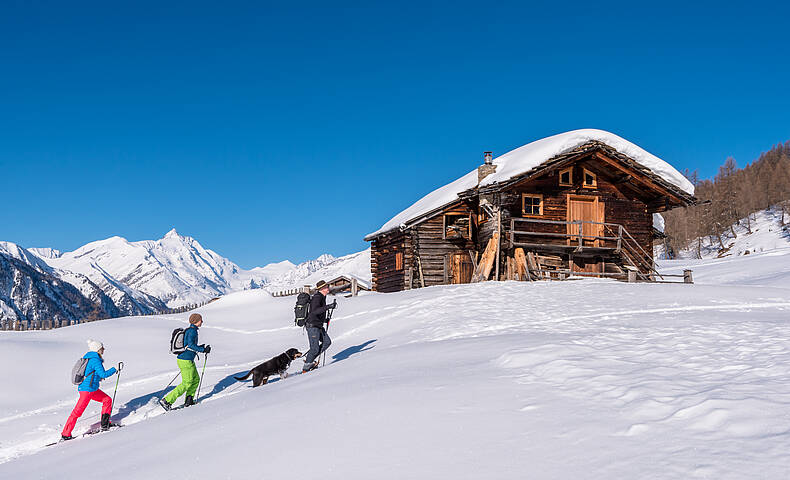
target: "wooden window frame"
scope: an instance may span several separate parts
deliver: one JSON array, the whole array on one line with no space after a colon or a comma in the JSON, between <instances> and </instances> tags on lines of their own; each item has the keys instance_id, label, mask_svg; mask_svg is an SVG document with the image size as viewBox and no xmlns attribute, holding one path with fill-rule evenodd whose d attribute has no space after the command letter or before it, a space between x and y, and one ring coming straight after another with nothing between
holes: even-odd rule
<instances>
[{"instance_id":1,"label":"wooden window frame","mask_svg":"<svg viewBox=\"0 0 790 480\"><path fill-rule=\"evenodd\" d=\"M559 186L573 186L573 168L572 166L559 170L558 180ZM567 183L563 183L562 181L562 177L565 172L569 172L569 182Z\"/></svg>"},{"instance_id":2,"label":"wooden window frame","mask_svg":"<svg viewBox=\"0 0 790 480\"><path fill-rule=\"evenodd\" d=\"M403 252L396 252L395 255L395 270L398 271L402 271L404 266L403 265L403 256L404 258Z\"/></svg>"},{"instance_id":3,"label":"wooden window frame","mask_svg":"<svg viewBox=\"0 0 790 480\"><path fill-rule=\"evenodd\" d=\"M591 171L583 167L582 186L583 188L587 188L592 189L597 188L597 175ZM593 180L593 182L590 186L586 183L586 179L587 175L588 175L592 176Z\"/></svg>"},{"instance_id":4,"label":"wooden window frame","mask_svg":"<svg viewBox=\"0 0 790 480\"><path fill-rule=\"evenodd\" d=\"M526 193L522 193L521 199L522 215L524 217L540 217L544 216L544 198L543 194ZM524 201L526 197L539 198L540 202L539 203L539 212L541 212L537 214L531 213L527 213L524 208Z\"/></svg>"}]
</instances>

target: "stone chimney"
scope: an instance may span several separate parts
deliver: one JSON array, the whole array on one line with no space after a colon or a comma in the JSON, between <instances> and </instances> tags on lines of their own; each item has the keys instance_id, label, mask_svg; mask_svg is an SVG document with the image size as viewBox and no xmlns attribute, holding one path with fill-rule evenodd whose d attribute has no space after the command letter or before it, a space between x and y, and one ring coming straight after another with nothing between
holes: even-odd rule
<instances>
[{"instance_id":1,"label":"stone chimney","mask_svg":"<svg viewBox=\"0 0 790 480\"><path fill-rule=\"evenodd\" d=\"M492 156L492 152L484 152L484 164L478 167L478 185L486 177L496 171L497 166L492 163L493 158Z\"/></svg>"}]
</instances>

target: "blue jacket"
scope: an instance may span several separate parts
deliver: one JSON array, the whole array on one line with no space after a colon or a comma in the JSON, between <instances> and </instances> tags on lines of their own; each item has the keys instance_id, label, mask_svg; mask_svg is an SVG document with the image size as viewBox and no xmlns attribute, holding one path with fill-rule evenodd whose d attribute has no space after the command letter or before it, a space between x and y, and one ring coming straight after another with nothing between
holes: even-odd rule
<instances>
[{"instance_id":1,"label":"blue jacket","mask_svg":"<svg viewBox=\"0 0 790 480\"><path fill-rule=\"evenodd\" d=\"M202 345L197 345L198 337L198 327L192 325L185 330L184 335L184 343L186 350L177 356L177 358L183 360L194 361L197 352L203 353L205 350Z\"/></svg>"},{"instance_id":2,"label":"blue jacket","mask_svg":"<svg viewBox=\"0 0 790 480\"><path fill-rule=\"evenodd\" d=\"M92 392L98 390L100 381L116 373L116 368L112 366L109 370L105 370L103 366L103 360L98 353L94 351L89 351L82 358L88 359L85 371L85 377L82 383L78 386L78 391Z\"/></svg>"}]
</instances>

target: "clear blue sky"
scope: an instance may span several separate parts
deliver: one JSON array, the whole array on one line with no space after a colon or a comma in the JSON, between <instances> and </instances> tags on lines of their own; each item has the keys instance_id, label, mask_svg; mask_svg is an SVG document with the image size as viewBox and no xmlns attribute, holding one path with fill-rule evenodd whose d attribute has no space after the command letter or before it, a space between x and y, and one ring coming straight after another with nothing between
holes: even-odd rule
<instances>
[{"instance_id":1,"label":"clear blue sky","mask_svg":"<svg viewBox=\"0 0 790 480\"><path fill-rule=\"evenodd\" d=\"M787 4L710 2L538 3L326 2L21 2L0 5L0 240L67 250L116 234L131 240L158 239L172 227L247 268L285 259L299 262L325 252L340 255L366 248L362 238L424 194L478 166L486 149L499 154L539 138L577 128L599 128L618 133L682 169L698 169L703 177L711 177L727 156L734 156L741 167L778 142L790 140L790 42Z\"/></svg>"}]
</instances>

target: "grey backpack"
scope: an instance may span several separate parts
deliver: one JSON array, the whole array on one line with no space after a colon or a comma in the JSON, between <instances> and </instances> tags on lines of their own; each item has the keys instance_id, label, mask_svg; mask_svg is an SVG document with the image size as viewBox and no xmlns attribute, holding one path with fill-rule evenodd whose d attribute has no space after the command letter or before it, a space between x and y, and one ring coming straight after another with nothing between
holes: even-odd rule
<instances>
[{"instance_id":1,"label":"grey backpack","mask_svg":"<svg viewBox=\"0 0 790 480\"><path fill-rule=\"evenodd\" d=\"M71 380L73 384L78 385L84 381L86 368L89 360L86 358L80 358L75 364L72 369L71 376Z\"/></svg>"},{"instance_id":2,"label":"grey backpack","mask_svg":"<svg viewBox=\"0 0 790 480\"><path fill-rule=\"evenodd\" d=\"M186 347L184 343L185 329L181 328L176 328L171 335L170 348L170 352L174 354L178 355L186 351Z\"/></svg>"}]
</instances>

